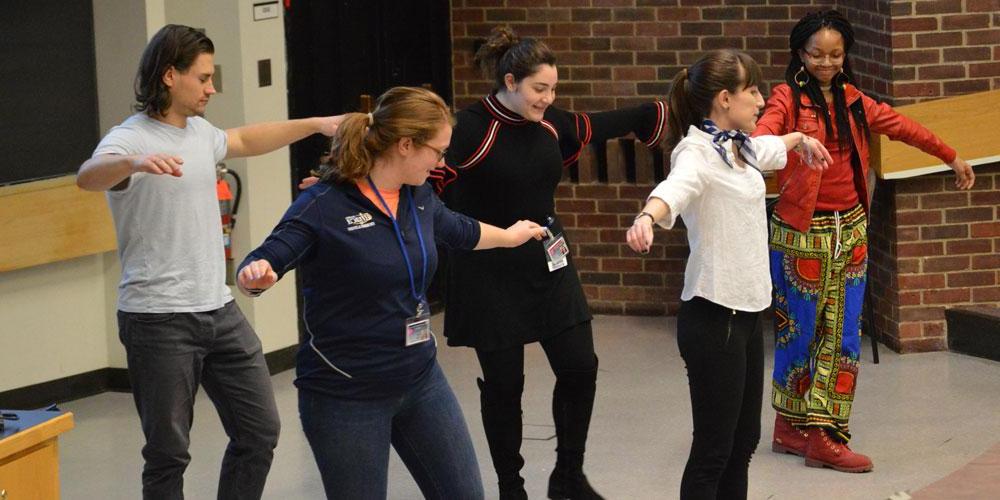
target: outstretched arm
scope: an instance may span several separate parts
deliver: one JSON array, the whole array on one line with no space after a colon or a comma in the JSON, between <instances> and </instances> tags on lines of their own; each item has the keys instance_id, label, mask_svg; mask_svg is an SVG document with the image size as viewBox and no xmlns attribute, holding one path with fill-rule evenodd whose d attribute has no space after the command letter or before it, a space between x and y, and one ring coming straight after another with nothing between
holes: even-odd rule
<instances>
[{"instance_id":1,"label":"outstretched arm","mask_svg":"<svg viewBox=\"0 0 1000 500\"><path fill-rule=\"evenodd\" d=\"M653 224L670 216L670 208L668 204L659 198L651 197L648 200L642 211L634 220L632 225L628 230L626 234L626 240L630 248L635 251L643 254L648 253L652 244L654 239L653 228Z\"/></svg>"},{"instance_id":2,"label":"outstretched arm","mask_svg":"<svg viewBox=\"0 0 1000 500\"><path fill-rule=\"evenodd\" d=\"M551 106L546 110L546 121L551 122L558 139L565 167L575 163L586 146L593 143L603 143L610 139L633 134L650 148L655 147L665 135L666 127L666 105L662 102L652 102L636 106L594 113L570 112Z\"/></svg>"},{"instance_id":3,"label":"outstretched arm","mask_svg":"<svg viewBox=\"0 0 1000 500\"><path fill-rule=\"evenodd\" d=\"M162 154L132 155L102 154L91 158L83 163L79 169L77 179L77 185L82 189L92 191L105 191L121 185L134 173L144 172L156 175L171 175L180 178L182 171L183 159L177 156Z\"/></svg>"},{"instance_id":4,"label":"outstretched arm","mask_svg":"<svg viewBox=\"0 0 1000 500\"><path fill-rule=\"evenodd\" d=\"M636 106L607 111L592 113L578 113L577 117L580 122L578 127L586 130L591 135L588 142L603 142L613 138L625 136L632 133L649 147L655 147L665 134L667 125L667 108L664 102L657 101Z\"/></svg>"},{"instance_id":5,"label":"outstretched arm","mask_svg":"<svg viewBox=\"0 0 1000 500\"><path fill-rule=\"evenodd\" d=\"M786 151L796 151L802 158L803 163L808 167L814 170L822 171L827 169L833 162L832 158L823 144L818 140L799 132L794 132L780 137L785 146Z\"/></svg>"},{"instance_id":6,"label":"outstretched arm","mask_svg":"<svg viewBox=\"0 0 1000 500\"><path fill-rule=\"evenodd\" d=\"M262 244L247 255L237 268L238 283L240 291L249 296L257 296L280 280L283 275L303 262L312 258L319 238L317 230L321 216L315 198L308 193L297 198L286 212L282 219Z\"/></svg>"},{"instance_id":7,"label":"outstretched arm","mask_svg":"<svg viewBox=\"0 0 1000 500\"><path fill-rule=\"evenodd\" d=\"M878 103L864 95L865 112L872 132L885 135L893 140L900 140L929 154L936 156L956 172L955 186L961 189L969 189L974 186L975 176L970 165L959 157L953 148L944 143L938 136L919 123L897 112L885 103Z\"/></svg>"},{"instance_id":8,"label":"outstretched arm","mask_svg":"<svg viewBox=\"0 0 1000 500\"><path fill-rule=\"evenodd\" d=\"M691 201L701 196L709 184L705 175L704 158L701 152L693 148L687 148L679 151L675 149L674 154L671 159L671 171L667 178L656 186L648 197L642 211L635 217L633 224L626 233L626 242L635 252L646 253L650 250L653 239L652 226L657 223L668 229L672 227L678 215L683 212Z\"/></svg>"},{"instance_id":9,"label":"outstretched arm","mask_svg":"<svg viewBox=\"0 0 1000 500\"><path fill-rule=\"evenodd\" d=\"M511 248L519 246L533 238L537 240L541 239L545 233L545 229L533 222L525 220L520 220L506 229L502 229L492 225L480 222L480 238L474 250L480 250L500 247Z\"/></svg>"},{"instance_id":10,"label":"outstretched arm","mask_svg":"<svg viewBox=\"0 0 1000 500\"><path fill-rule=\"evenodd\" d=\"M326 117L317 117L276 122L268 122L253 124L226 130L228 148L225 158L236 158L260 155L270 152L315 133L321 133L327 136L332 136L346 115L338 115Z\"/></svg>"}]
</instances>

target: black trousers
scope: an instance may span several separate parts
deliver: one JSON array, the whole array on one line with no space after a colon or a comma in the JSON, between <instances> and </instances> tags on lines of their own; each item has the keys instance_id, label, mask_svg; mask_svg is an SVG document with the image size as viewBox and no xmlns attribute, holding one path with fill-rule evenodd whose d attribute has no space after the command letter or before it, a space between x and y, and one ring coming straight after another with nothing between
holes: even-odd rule
<instances>
[{"instance_id":1,"label":"black trousers","mask_svg":"<svg viewBox=\"0 0 1000 500\"><path fill-rule=\"evenodd\" d=\"M591 323L587 321L540 342L557 379L553 393L553 414L557 438L557 469L582 473L583 459L596 390L597 358L594 351ZM483 373L483 379L480 383L483 423L501 493L522 489L523 481L519 474L524 462L520 452L522 433L521 399L524 381L524 347L520 345L508 349L487 352L476 350Z\"/></svg>"},{"instance_id":2,"label":"black trousers","mask_svg":"<svg viewBox=\"0 0 1000 500\"><path fill-rule=\"evenodd\" d=\"M678 345L688 373L693 421L693 442L682 480L680 498L717 500L746 499L749 461L760 439L761 411L763 388L763 345L760 314L732 310L699 297L682 303L677 320Z\"/></svg>"},{"instance_id":3,"label":"black trousers","mask_svg":"<svg viewBox=\"0 0 1000 500\"><path fill-rule=\"evenodd\" d=\"M587 370L595 368L595 355L591 323L587 321L540 342L553 371L557 373L563 370ZM516 386L521 384L524 368L524 346L516 346L502 350L485 352L477 349L476 353L482 369L484 381L488 384Z\"/></svg>"}]
</instances>

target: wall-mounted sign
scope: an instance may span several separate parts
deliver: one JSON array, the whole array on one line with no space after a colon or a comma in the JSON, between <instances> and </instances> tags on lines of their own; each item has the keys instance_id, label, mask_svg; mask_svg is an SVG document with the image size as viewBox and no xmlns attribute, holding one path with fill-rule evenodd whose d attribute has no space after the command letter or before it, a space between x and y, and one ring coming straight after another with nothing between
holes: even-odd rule
<instances>
[{"instance_id":1,"label":"wall-mounted sign","mask_svg":"<svg viewBox=\"0 0 1000 500\"><path fill-rule=\"evenodd\" d=\"M257 21L276 18L279 16L279 1L271 1L267 2L255 3L253 7L253 20Z\"/></svg>"}]
</instances>

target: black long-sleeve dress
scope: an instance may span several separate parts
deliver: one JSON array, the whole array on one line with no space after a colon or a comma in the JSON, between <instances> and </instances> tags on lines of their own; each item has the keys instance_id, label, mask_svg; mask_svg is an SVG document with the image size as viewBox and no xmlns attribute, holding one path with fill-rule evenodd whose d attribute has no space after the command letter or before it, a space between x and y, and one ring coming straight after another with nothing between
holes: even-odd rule
<instances>
[{"instance_id":1,"label":"black long-sleeve dress","mask_svg":"<svg viewBox=\"0 0 1000 500\"><path fill-rule=\"evenodd\" d=\"M553 233L562 233L563 229L554 208L554 193L565 167L575 163L586 144L634 133L651 148L663 137L666 125L666 106L657 102L624 109L590 114L569 112L549 106L541 122L528 121L502 105L493 94L459 112L446 158L446 168L437 184L441 197L449 208L495 226L507 227L521 218L544 224L550 215L556 221L550 226ZM532 241L518 248L477 251L452 250L448 253L445 298L446 307L444 333L449 345L470 346L485 351L493 351L542 340L592 318L571 255L568 266L549 272L542 242Z\"/></svg>"}]
</instances>

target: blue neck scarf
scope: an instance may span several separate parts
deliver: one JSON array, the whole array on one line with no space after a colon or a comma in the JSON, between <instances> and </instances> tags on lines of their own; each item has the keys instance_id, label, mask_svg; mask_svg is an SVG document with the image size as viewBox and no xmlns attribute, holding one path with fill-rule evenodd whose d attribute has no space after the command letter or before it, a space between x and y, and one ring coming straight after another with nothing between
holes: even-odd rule
<instances>
[{"instance_id":1,"label":"blue neck scarf","mask_svg":"<svg viewBox=\"0 0 1000 500\"><path fill-rule=\"evenodd\" d=\"M736 145L739 152L745 162L754 169L759 170L755 153L751 145L751 138L739 130L721 130L711 119L705 119L699 128L712 136L712 143L714 148L720 155L726 164L732 168L734 166L730 161L722 144L728 140L733 141Z\"/></svg>"}]
</instances>

